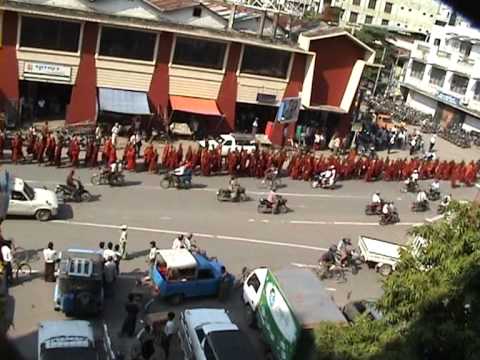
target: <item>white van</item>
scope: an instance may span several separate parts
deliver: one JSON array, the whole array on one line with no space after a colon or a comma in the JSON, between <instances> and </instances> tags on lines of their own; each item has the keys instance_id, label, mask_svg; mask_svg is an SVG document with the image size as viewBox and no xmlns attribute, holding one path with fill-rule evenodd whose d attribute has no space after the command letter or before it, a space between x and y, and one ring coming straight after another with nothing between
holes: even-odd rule
<instances>
[{"instance_id":1,"label":"white van","mask_svg":"<svg viewBox=\"0 0 480 360\"><path fill-rule=\"evenodd\" d=\"M15 177L7 214L7 215L24 216L34 216L41 221L47 221L58 214L58 202L57 195L51 190L40 188L33 188L21 179Z\"/></svg>"}]
</instances>

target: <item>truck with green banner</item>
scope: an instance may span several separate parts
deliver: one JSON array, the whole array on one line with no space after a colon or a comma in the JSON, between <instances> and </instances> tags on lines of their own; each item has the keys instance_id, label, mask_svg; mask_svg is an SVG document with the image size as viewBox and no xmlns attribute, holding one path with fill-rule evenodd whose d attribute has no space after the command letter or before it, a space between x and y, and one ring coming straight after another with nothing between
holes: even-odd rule
<instances>
[{"instance_id":1,"label":"truck with green banner","mask_svg":"<svg viewBox=\"0 0 480 360\"><path fill-rule=\"evenodd\" d=\"M313 359L315 355L313 340L313 329L320 323L326 321L346 323L346 320L341 312L325 289L323 284L311 270L300 268L286 268L274 271L267 268L257 268L250 273L243 284L243 298L247 319L250 326L258 326L266 343L269 357L278 360L293 360L299 359L306 360Z\"/></svg>"}]
</instances>

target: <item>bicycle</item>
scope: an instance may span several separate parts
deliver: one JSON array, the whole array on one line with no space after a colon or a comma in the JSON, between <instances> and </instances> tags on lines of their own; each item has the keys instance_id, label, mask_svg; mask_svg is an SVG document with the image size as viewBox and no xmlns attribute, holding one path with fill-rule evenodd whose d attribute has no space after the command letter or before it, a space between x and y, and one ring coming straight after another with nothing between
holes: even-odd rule
<instances>
[{"instance_id":1,"label":"bicycle","mask_svg":"<svg viewBox=\"0 0 480 360\"><path fill-rule=\"evenodd\" d=\"M344 282L344 284L347 280L345 273L345 268L343 267L339 264L327 265L329 264L319 264L319 266L315 269L315 273L316 271L318 277L322 280L329 279L335 279L337 283Z\"/></svg>"},{"instance_id":2,"label":"bicycle","mask_svg":"<svg viewBox=\"0 0 480 360\"><path fill-rule=\"evenodd\" d=\"M15 276L15 280L21 282L32 274L32 269L29 263L30 262L30 258L27 251L23 248L19 247L14 247L12 254L12 271Z\"/></svg>"}]
</instances>

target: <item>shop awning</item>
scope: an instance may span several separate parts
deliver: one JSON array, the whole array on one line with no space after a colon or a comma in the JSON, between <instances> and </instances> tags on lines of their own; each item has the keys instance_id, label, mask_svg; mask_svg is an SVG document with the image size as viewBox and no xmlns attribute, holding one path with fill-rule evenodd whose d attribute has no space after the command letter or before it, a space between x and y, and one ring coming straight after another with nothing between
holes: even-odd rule
<instances>
[{"instance_id":1,"label":"shop awning","mask_svg":"<svg viewBox=\"0 0 480 360\"><path fill-rule=\"evenodd\" d=\"M147 115L151 114L148 102L147 93L143 92L124 90L105 88L99 88L99 106L101 111L105 111L123 114L140 115Z\"/></svg>"},{"instance_id":2,"label":"shop awning","mask_svg":"<svg viewBox=\"0 0 480 360\"><path fill-rule=\"evenodd\" d=\"M180 111L203 115L210 116L214 116L221 117L222 115L218 108L217 104L215 100L195 98L179 96L170 96L170 101L172 110L176 111Z\"/></svg>"}]
</instances>

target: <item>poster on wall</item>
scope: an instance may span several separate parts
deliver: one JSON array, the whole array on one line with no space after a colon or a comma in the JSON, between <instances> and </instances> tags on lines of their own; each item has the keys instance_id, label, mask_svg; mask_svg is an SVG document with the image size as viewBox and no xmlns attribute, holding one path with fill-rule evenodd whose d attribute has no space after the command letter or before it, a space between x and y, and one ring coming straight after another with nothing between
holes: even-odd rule
<instances>
[{"instance_id":1,"label":"poster on wall","mask_svg":"<svg viewBox=\"0 0 480 360\"><path fill-rule=\"evenodd\" d=\"M281 101L276 117L276 121L283 124L291 123L295 123L298 119L301 103L301 99L297 97L292 98L286 98Z\"/></svg>"}]
</instances>

